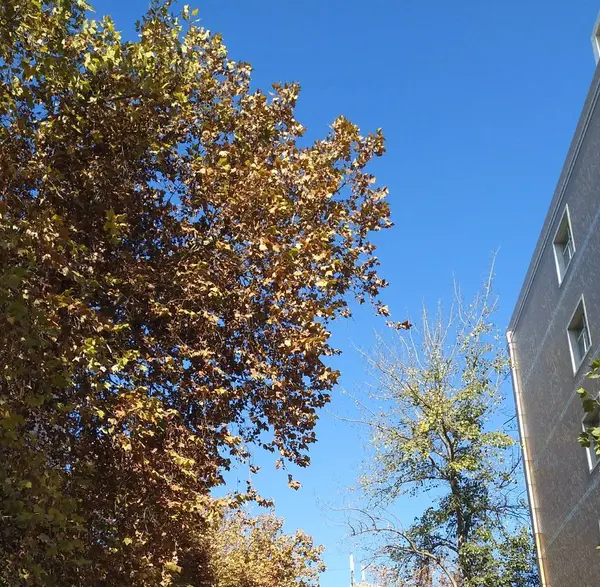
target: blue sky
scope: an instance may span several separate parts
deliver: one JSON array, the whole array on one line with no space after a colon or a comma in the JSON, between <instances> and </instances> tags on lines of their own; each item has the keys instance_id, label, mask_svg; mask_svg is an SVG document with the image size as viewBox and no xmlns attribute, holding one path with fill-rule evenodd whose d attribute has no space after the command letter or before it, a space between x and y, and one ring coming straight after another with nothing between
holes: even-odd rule
<instances>
[{"instance_id":1,"label":"blue sky","mask_svg":"<svg viewBox=\"0 0 600 587\"><path fill-rule=\"evenodd\" d=\"M589 38L599 4L591 0L549 1L519 0L490 1L394 0L306 0L299 2L192 0L205 27L222 33L231 57L252 63L255 86L267 89L273 81L298 81L303 86L296 115L313 138L326 134L329 122L342 113L366 131L382 127L387 140L387 153L371 169L389 189L395 228L377 237L383 275L392 283L383 296L396 320L418 316L422 302L431 305L451 295L451 282L455 276L469 295L481 284L494 250L499 249L496 266L496 289L500 296L498 319L503 328L508 322L594 71L594 63ZM352 403L338 392L318 426L319 443L312 451L313 467L297 475L304 487L297 493L287 489L284 476L268 472L259 479L259 488L276 499L277 512L285 517L289 528L301 527L327 547L326 560L330 570L323 576L322 587L348 586L348 542L344 540L347 529L331 520L336 517L325 504L341 505L359 470L364 432L336 419L336 414L353 415ZM383 321L363 313L335 328L334 342L345 351L338 367L343 371L341 386L359 394L368 375L354 346L371 347L375 329L384 329ZM95 0L97 14L111 14L127 38L132 35L134 21L142 15L148 0ZM408 517L416 506L409 501L401 505Z\"/></svg>"}]
</instances>

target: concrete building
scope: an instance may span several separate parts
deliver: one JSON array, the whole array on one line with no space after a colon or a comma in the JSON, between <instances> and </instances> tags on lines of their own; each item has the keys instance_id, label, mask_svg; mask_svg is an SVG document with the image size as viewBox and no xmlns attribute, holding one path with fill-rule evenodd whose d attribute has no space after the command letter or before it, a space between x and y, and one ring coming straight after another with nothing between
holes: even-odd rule
<instances>
[{"instance_id":1,"label":"concrete building","mask_svg":"<svg viewBox=\"0 0 600 587\"><path fill-rule=\"evenodd\" d=\"M596 587L600 585L600 553L595 549L600 543L600 466L593 450L586 451L577 444L577 436L585 426L598 423L598 413L585 418L576 389L584 385L591 391L591 387L585 377L591 359L600 353L600 104L600 67L597 67L583 110L509 326L508 339L513 368L513 379L533 525L543 587ZM600 33L597 22L592 39L596 62L600 55Z\"/></svg>"}]
</instances>

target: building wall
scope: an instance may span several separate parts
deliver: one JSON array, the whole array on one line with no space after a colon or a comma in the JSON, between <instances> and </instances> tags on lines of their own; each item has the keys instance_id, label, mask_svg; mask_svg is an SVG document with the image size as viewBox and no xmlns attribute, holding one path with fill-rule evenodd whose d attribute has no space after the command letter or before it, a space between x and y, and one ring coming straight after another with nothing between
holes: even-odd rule
<instances>
[{"instance_id":1,"label":"building wall","mask_svg":"<svg viewBox=\"0 0 600 587\"><path fill-rule=\"evenodd\" d=\"M595 549L600 542L600 466L590 473L586 453L576 442L581 430L583 411L575 390L582 385L591 389L585 375L590 359L600 354L600 106L598 102L600 75L597 71L577 130L511 323L513 359L521 395L523 426L530 459L530 473L537 504L536 516L540 534L548 587L597 587L600 583L600 553ZM583 293L591 338L591 349L577 373L573 371L566 329ZM552 243L566 204L569 208L572 232L576 250L563 281L559 285Z\"/></svg>"}]
</instances>

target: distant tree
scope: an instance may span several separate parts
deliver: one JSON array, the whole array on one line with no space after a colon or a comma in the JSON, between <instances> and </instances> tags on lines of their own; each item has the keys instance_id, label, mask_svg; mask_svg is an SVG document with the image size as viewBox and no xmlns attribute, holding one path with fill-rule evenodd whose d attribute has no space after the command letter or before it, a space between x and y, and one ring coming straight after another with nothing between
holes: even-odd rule
<instances>
[{"instance_id":1,"label":"distant tree","mask_svg":"<svg viewBox=\"0 0 600 587\"><path fill-rule=\"evenodd\" d=\"M371 413L369 420L374 432L372 440L375 453L372 471L361 480L371 505L354 525L356 535L374 534L377 538L378 552L396 572L397 585L441 584L445 582L453 587L521 587L538 585L532 539L523 521L528 519L526 506L519 498L519 461L512 456L513 439L498 423L501 400L500 387L507 373L508 361L503 344L492 319L495 303L491 294L491 277L482 292L467 308L458 299L448 322L440 317L432 322L425 311L420 336L399 337L395 346L381 343L380 350L368 359L379 379L374 399L384 406L380 413ZM429 496L432 504L407 528L403 528L386 511L400 496Z\"/></svg>"},{"instance_id":2,"label":"distant tree","mask_svg":"<svg viewBox=\"0 0 600 587\"><path fill-rule=\"evenodd\" d=\"M345 118L334 120L328 137L306 146L299 145L304 129L294 116L298 85L275 85L270 96L250 89L250 66L230 60L220 36L200 27L187 6L179 16L171 13L170 2L155 0L137 28L139 39L125 43L109 18L89 20L84 0L2 0L0 7L0 585L141 586L176 584L180 575L199 577L204 570L202 537L214 505L207 493L222 482L222 472L255 445L276 452L279 459L306 466L318 410L325 405L338 376L323 360L336 351L328 344L330 320L349 315L348 297L375 298L384 283L377 275L370 232L390 226L385 191L364 168L385 149L381 133L365 136Z\"/></svg>"},{"instance_id":3,"label":"distant tree","mask_svg":"<svg viewBox=\"0 0 600 587\"><path fill-rule=\"evenodd\" d=\"M211 570L214 587L312 587L318 585L318 576L325 569L321 559L322 547L315 546L311 538L301 531L289 536L282 532L283 520L276 518L273 514L254 517L249 517L240 511L226 514L210 535Z\"/></svg>"},{"instance_id":4,"label":"distant tree","mask_svg":"<svg viewBox=\"0 0 600 587\"><path fill-rule=\"evenodd\" d=\"M384 565L375 567L373 571L376 577L376 583L377 587L451 587L451 582L442 574L441 576L432 570L433 565L426 560L420 567L416 568L410 573L401 570L396 566Z\"/></svg>"}]
</instances>

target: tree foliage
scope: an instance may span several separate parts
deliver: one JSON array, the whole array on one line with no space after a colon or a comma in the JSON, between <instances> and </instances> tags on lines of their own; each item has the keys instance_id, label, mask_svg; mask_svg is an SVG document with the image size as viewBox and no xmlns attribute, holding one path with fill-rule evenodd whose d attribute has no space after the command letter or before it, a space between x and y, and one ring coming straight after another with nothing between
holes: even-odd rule
<instances>
[{"instance_id":1,"label":"tree foliage","mask_svg":"<svg viewBox=\"0 0 600 587\"><path fill-rule=\"evenodd\" d=\"M265 515L252 518L247 516L243 512L237 511L224 516L219 524L215 526L210 536L211 567L214 587L310 587L318 585L318 575L325 569L321 559L322 548L314 545L311 538L299 530L293 535L282 534L283 521L272 515Z\"/></svg>"},{"instance_id":2,"label":"tree foliage","mask_svg":"<svg viewBox=\"0 0 600 587\"><path fill-rule=\"evenodd\" d=\"M376 586L381 587L451 587L451 583L444 575L435 577L436 573L432 571L432 565L425 564L416 569L411 573L400 573L398 568L389 564L380 566L374 569L377 580Z\"/></svg>"},{"instance_id":3,"label":"tree foliage","mask_svg":"<svg viewBox=\"0 0 600 587\"><path fill-rule=\"evenodd\" d=\"M317 416L338 376L323 360L336 351L328 344L330 320L348 314L348 295L353 291L360 301L375 297L382 285L368 233L390 225L384 189L378 188L364 167L384 150L382 133L364 136L345 118L336 119L327 138L302 147L303 126L293 117L299 86L276 84L270 96L250 89L250 66L229 60L221 37L200 27L187 6L179 16L172 13L168 1L155 1L137 27L139 39L125 43L109 18L89 20L84 0L4 0L0 5L0 469L0 583L14 585L169 585L202 570L201 539L214 504L206 497L234 458L243 458L254 444L276 453L278 458L305 466Z\"/></svg>"},{"instance_id":4,"label":"tree foliage","mask_svg":"<svg viewBox=\"0 0 600 587\"><path fill-rule=\"evenodd\" d=\"M587 390L583 387L577 390L577 392L582 402L582 406L585 413L584 422L585 428L578 438L580 444L586 448L592 448L596 455L600 456L600 424L599 426L600 403L597 390L598 385L596 380L600 378L600 358L596 358L591 363L590 371L586 374L589 384L594 387L596 391Z\"/></svg>"},{"instance_id":5,"label":"tree foliage","mask_svg":"<svg viewBox=\"0 0 600 587\"><path fill-rule=\"evenodd\" d=\"M500 389L508 368L508 360L492 318L495 305L489 281L471 305L464 307L459 298L448 321L440 317L432 321L425 312L420 336L415 334L409 340L399 337L396 345L381 344L380 350L369 359L378 377L376 399L384 404L381 412L372 414L374 457L373 470L362 479L362 485L371 501L371 509L364 512L355 530L356 535L375 534L379 539L379 554L390 562L397 585L411 585L417 576L422 584L424 576L435 585L444 581L455 587L507 587L538 585L531 538L522 521L527 519L525 505L519 497L518 459L512 454L513 439L497 422L502 399ZM385 509L403 495L429 495L431 503L409 528L402 528Z\"/></svg>"}]
</instances>

